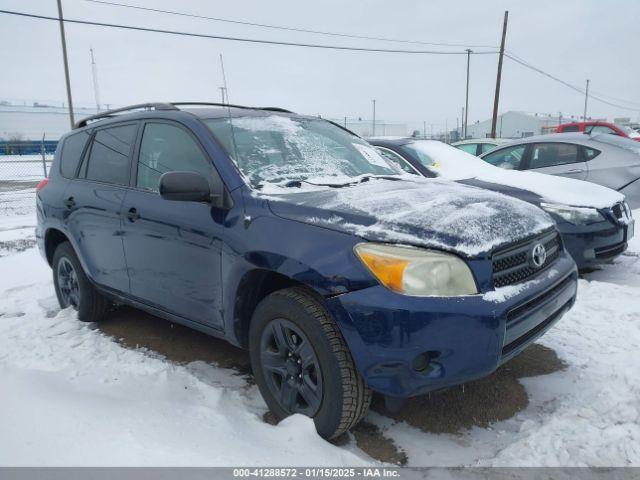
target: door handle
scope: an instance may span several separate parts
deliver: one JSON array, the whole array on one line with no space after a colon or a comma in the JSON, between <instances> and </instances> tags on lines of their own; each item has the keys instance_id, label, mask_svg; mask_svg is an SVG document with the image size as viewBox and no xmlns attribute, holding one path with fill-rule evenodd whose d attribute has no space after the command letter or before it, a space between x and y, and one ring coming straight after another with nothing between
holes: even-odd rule
<instances>
[{"instance_id":1,"label":"door handle","mask_svg":"<svg viewBox=\"0 0 640 480\"><path fill-rule=\"evenodd\" d=\"M126 214L127 219L131 222L133 222L139 219L141 217L140 216L136 209L137 208L131 208L129 209Z\"/></svg>"},{"instance_id":2,"label":"door handle","mask_svg":"<svg viewBox=\"0 0 640 480\"><path fill-rule=\"evenodd\" d=\"M69 209L73 208L76 204L75 201L73 197L70 197L63 202L63 203L65 207Z\"/></svg>"},{"instance_id":3,"label":"door handle","mask_svg":"<svg viewBox=\"0 0 640 480\"><path fill-rule=\"evenodd\" d=\"M567 170L566 173L582 173L585 171L582 169L569 169L571 170Z\"/></svg>"}]
</instances>

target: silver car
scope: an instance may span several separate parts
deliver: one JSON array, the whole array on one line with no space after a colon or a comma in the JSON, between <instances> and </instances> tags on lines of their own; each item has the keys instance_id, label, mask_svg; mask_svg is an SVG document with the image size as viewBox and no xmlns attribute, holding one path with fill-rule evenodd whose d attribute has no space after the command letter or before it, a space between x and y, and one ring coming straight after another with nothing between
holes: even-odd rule
<instances>
[{"instance_id":1,"label":"silver car","mask_svg":"<svg viewBox=\"0 0 640 480\"><path fill-rule=\"evenodd\" d=\"M606 186L616 190L625 195L631 208L640 208L640 142L609 134L561 133L524 138L503 145L479 156L488 163L504 168L520 170L533 170L538 172L584 180Z\"/></svg>"}]
</instances>

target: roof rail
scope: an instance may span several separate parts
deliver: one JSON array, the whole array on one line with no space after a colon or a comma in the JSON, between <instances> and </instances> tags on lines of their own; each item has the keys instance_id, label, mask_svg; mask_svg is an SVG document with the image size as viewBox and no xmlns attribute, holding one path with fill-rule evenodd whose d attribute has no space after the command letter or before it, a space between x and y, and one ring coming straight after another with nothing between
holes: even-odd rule
<instances>
[{"instance_id":1,"label":"roof rail","mask_svg":"<svg viewBox=\"0 0 640 480\"><path fill-rule=\"evenodd\" d=\"M74 129L85 127L89 122L112 117L116 114L127 112L134 110L179 110L178 106L187 106L191 105L198 106L207 106L226 107L244 109L252 109L286 113L295 113L279 107L254 107L231 104L210 102L168 102L166 103L150 103L138 104L116 109L109 110L84 118L74 124Z\"/></svg>"},{"instance_id":2,"label":"roof rail","mask_svg":"<svg viewBox=\"0 0 640 480\"><path fill-rule=\"evenodd\" d=\"M147 110L178 110L178 108L169 103L145 103L143 104L138 104L116 109L108 110L85 118L75 123L74 129L85 127L89 122L105 118L113 117L116 114L133 110L138 110L142 109Z\"/></svg>"},{"instance_id":3,"label":"roof rail","mask_svg":"<svg viewBox=\"0 0 640 480\"><path fill-rule=\"evenodd\" d=\"M258 107L246 106L234 104L221 103L211 102L171 102L170 104L174 106L187 106L191 105L198 106L209 106L226 107L244 109L262 110L278 112L287 113L295 113L291 111L283 108L277 107Z\"/></svg>"}]
</instances>

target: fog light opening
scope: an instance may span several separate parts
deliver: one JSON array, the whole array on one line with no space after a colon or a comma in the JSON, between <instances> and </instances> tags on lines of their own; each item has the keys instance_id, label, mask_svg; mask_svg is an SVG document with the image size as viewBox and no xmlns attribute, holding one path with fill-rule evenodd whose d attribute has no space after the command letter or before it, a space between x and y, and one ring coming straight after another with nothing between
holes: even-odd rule
<instances>
[{"instance_id":1,"label":"fog light opening","mask_svg":"<svg viewBox=\"0 0 640 480\"><path fill-rule=\"evenodd\" d=\"M413 359L412 363L412 367L414 371L422 373L428 370L432 359L438 357L438 352L427 351L418 355Z\"/></svg>"}]
</instances>

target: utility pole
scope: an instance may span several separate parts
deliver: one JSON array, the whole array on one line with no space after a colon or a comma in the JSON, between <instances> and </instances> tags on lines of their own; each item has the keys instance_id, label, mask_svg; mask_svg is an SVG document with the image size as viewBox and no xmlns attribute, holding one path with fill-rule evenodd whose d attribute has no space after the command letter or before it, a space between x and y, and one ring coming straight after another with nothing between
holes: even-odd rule
<instances>
[{"instance_id":1,"label":"utility pole","mask_svg":"<svg viewBox=\"0 0 640 480\"><path fill-rule=\"evenodd\" d=\"M219 54L219 57L221 66L221 70L223 81L222 94L223 92L223 102L221 103L225 103L228 104L229 101L226 77L224 66L223 58L222 54ZM226 103L225 101L226 98Z\"/></svg>"},{"instance_id":2,"label":"utility pole","mask_svg":"<svg viewBox=\"0 0 640 480\"><path fill-rule=\"evenodd\" d=\"M423 121L423 136L426 140L426 121Z\"/></svg>"},{"instance_id":3,"label":"utility pole","mask_svg":"<svg viewBox=\"0 0 640 480\"><path fill-rule=\"evenodd\" d=\"M94 88L94 93L97 110L99 113L100 109L100 101L98 81L97 75L97 71L94 57L94 53L92 48L90 48L91 63L92 71L93 84Z\"/></svg>"},{"instance_id":4,"label":"utility pole","mask_svg":"<svg viewBox=\"0 0 640 480\"><path fill-rule=\"evenodd\" d=\"M57 0L58 11L59 17L59 23L61 38L63 58L64 67L65 75L67 96L69 113L70 123L72 128L73 128L75 121L74 122L74 116L71 89L67 54L66 41L64 25L64 21L62 9L62 5L61 0Z\"/></svg>"},{"instance_id":5,"label":"utility pole","mask_svg":"<svg viewBox=\"0 0 640 480\"><path fill-rule=\"evenodd\" d=\"M587 121L587 105L588 101L589 89L590 80L588 79L587 78L586 83L585 98L584 107L584 111L583 120L586 121Z\"/></svg>"},{"instance_id":6,"label":"utility pole","mask_svg":"<svg viewBox=\"0 0 640 480\"><path fill-rule=\"evenodd\" d=\"M225 90L226 90L224 86L222 86L218 88L221 92L221 103L225 104L226 103L225 100L226 95L225 94Z\"/></svg>"},{"instance_id":7,"label":"utility pole","mask_svg":"<svg viewBox=\"0 0 640 480\"><path fill-rule=\"evenodd\" d=\"M373 111L372 130L372 136L375 136L376 120L376 100L374 99L372 100L373 106Z\"/></svg>"},{"instance_id":8,"label":"utility pole","mask_svg":"<svg viewBox=\"0 0 640 480\"><path fill-rule=\"evenodd\" d=\"M465 126L465 109L466 108L462 107L461 112L461 129L462 139L463 141L466 137Z\"/></svg>"},{"instance_id":9,"label":"utility pole","mask_svg":"<svg viewBox=\"0 0 640 480\"><path fill-rule=\"evenodd\" d=\"M470 55L473 51L471 49L467 49L467 61L466 84L466 93L464 115L464 135L466 139L468 124L468 112L469 90L469 85Z\"/></svg>"},{"instance_id":10,"label":"utility pole","mask_svg":"<svg viewBox=\"0 0 640 480\"><path fill-rule=\"evenodd\" d=\"M496 138L496 131L498 110L502 68L504 53L506 36L508 19L508 11L505 11L501 43L499 55L498 69L497 72L496 88L495 92L492 121L491 138Z\"/></svg>"}]
</instances>

